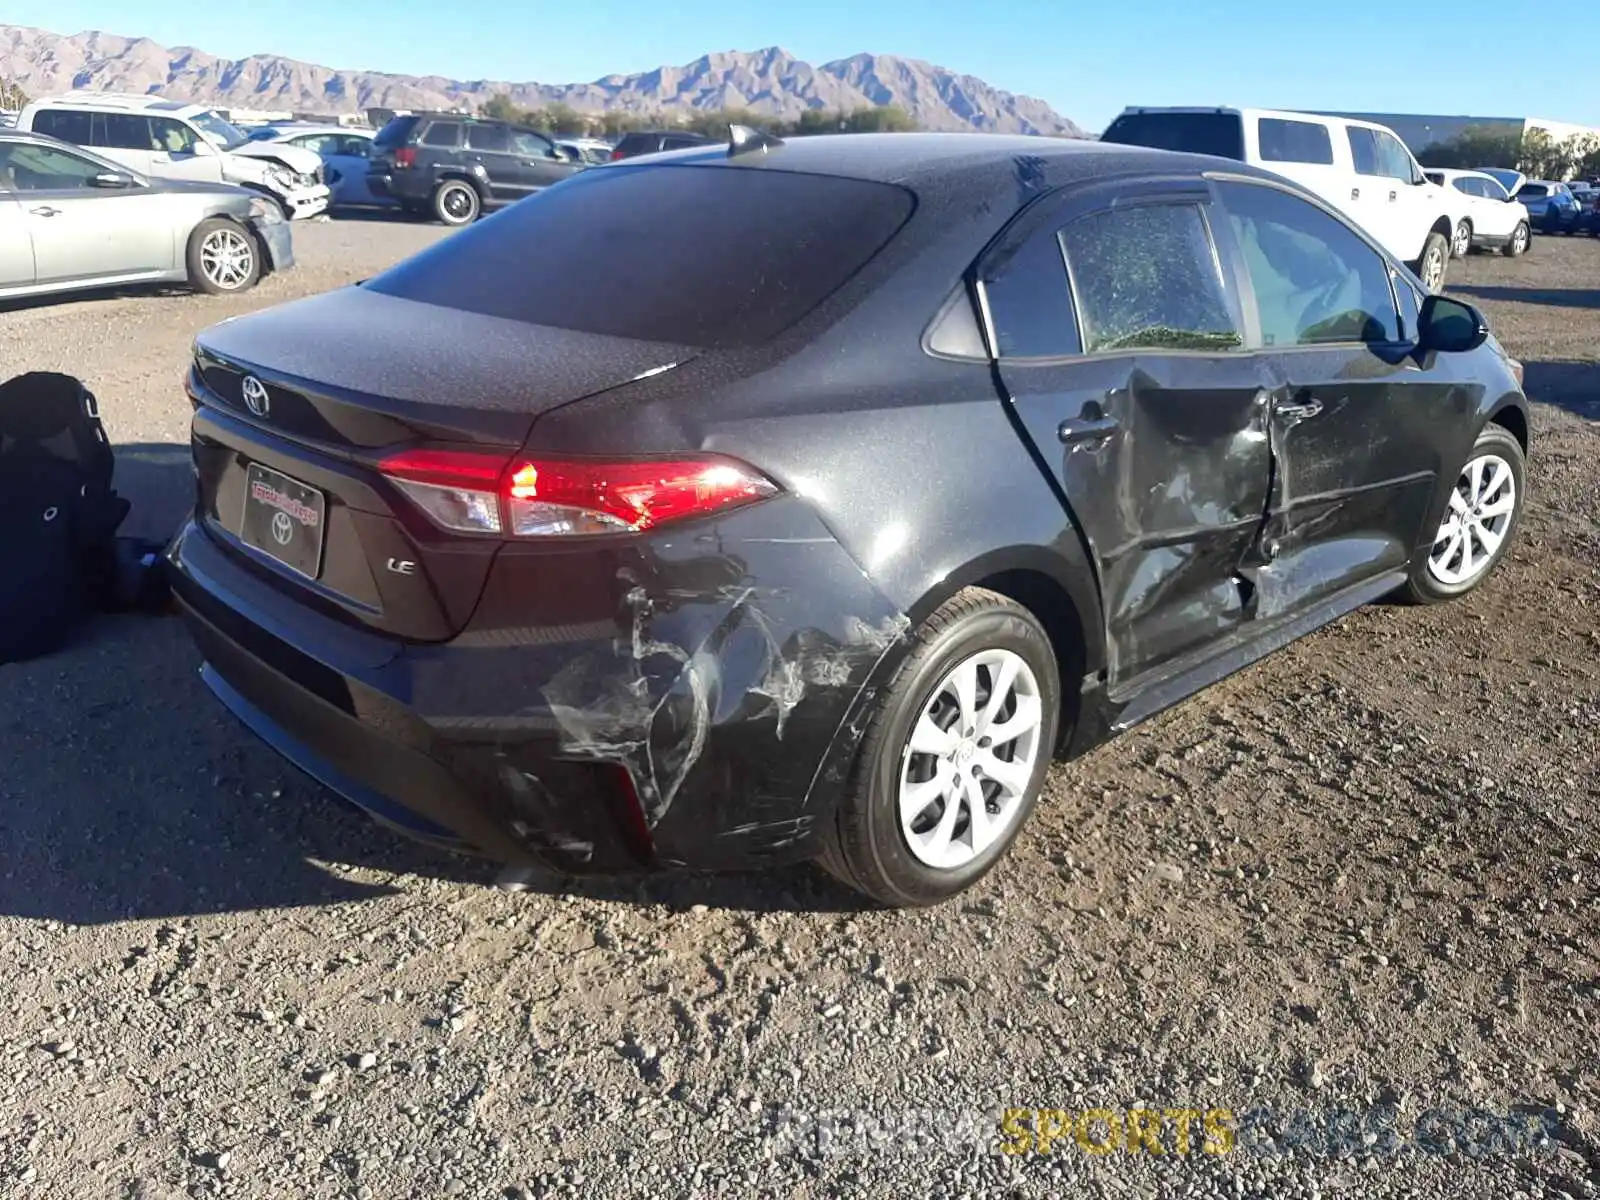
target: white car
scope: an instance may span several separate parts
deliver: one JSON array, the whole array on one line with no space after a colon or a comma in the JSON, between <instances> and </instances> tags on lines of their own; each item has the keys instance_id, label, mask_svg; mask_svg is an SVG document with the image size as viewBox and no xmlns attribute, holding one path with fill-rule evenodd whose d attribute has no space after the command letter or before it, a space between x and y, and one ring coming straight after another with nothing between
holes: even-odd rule
<instances>
[{"instance_id":1,"label":"white car","mask_svg":"<svg viewBox=\"0 0 1600 1200\"><path fill-rule=\"evenodd\" d=\"M1426 173L1432 183L1465 196L1465 208L1460 212L1452 241L1452 251L1456 257L1463 257L1472 249L1496 249L1508 256L1519 256L1530 246L1532 222L1529 212L1498 179L1485 173L1467 170L1429 169Z\"/></svg>"},{"instance_id":2,"label":"white car","mask_svg":"<svg viewBox=\"0 0 1600 1200\"><path fill-rule=\"evenodd\" d=\"M1347 118L1264 109L1216 107L1156 108L1132 107L1120 114L1101 137L1102 141L1216 156L1249 163L1293 180L1348 217L1397 258L1412 267L1430 293L1442 291L1451 255L1451 243L1463 199L1431 184L1399 136L1382 125Z\"/></svg>"},{"instance_id":3,"label":"white car","mask_svg":"<svg viewBox=\"0 0 1600 1200\"><path fill-rule=\"evenodd\" d=\"M81 146L147 177L236 184L274 199L287 219L304 219L327 210L330 192L323 180L323 163L316 154L297 147L249 141L245 133L202 106L150 96L130 96L102 93L76 93L32 101L18 114L17 129L48 135Z\"/></svg>"},{"instance_id":4,"label":"white car","mask_svg":"<svg viewBox=\"0 0 1600 1200\"><path fill-rule=\"evenodd\" d=\"M296 123L267 125L250 131L250 141L301 148L317 154L323 162L325 180L330 190L330 208L361 207L397 207L391 198L373 195L367 181L372 145L376 130Z\"/></svg>"}]
</instances>

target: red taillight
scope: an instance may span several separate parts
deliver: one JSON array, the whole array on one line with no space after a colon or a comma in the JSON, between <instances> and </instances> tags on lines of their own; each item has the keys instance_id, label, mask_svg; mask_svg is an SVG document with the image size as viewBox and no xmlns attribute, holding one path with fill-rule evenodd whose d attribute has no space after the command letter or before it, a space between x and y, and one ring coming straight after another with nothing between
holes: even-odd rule
<instances>
[{"instance_id":1,"label":"red taillight","mask_svg":"<svg viewBox=\"0 0 1600 1200\"><path fill-rule=\"evenodd\" d=\"M664 460L513 459L472 451L414 450L393 455L381 462L379 469L436 522L451 531L533 537L641 532L665 523L707 515L772 496L779 490L774 483L740 462L713 456Z\"/></svg>"},{"instance_id":2,"label":"red taillight","mask_svg":"<svg viewBox=\"0 0 1600 1200\"><path fill-rule=\"evenodd\" d=\"M623 158L623 154L620 148L614 148L611 152L610 157L611 161L618 161Z\"/></svg>"},{"instance_id":3,"label":"red taillight","mask_svg":"<svg viewBox=\"0 0 1600 1200\"><path fill-rule=\"evenodd\" d=\"M398 147L394 152L393 156L394 166L400 169L409 169L415 166L417 155L415 147Z\"/></svg>"}]
</instances>

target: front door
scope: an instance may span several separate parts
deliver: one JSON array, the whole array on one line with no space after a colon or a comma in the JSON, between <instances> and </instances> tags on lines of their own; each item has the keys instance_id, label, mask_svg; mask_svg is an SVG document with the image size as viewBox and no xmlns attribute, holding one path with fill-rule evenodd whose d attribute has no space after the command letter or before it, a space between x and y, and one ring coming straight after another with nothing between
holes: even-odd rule
<instances>
[{"instance_id":1,"label":"front door","mask_svg":"<svg viewBox=\"0 0 1600 1200\"><path fill-rule=\"evenodd\" d=\"M160 177L213 182L220 182L222 178L222 164L220 156L207 145L205 154L197 150L203 140L189 124L172 118L151 116L149 120L152 154L151 172Z\"/></svg>"},{"instance_id":2,"label":"front door","mask_svg":"<svg viewBox=\"0 0 1600 1200\"><path fill-rule=\"evenodd\" d=\"M25 213L12 194L8 194L8 174L5 159L8 147L0 147L0 291L32 285L35 278L32 244Z\"/></svg>"},{"instance_id":3,"label":"front door","mask_svg":"<svg viewBox=\"0 0 1600 1200\"><path fill-rule=\"evenodd\" d=\"M499 124L474 124L467 125L467 153L469 158L483 168L488 178L491 197L496 203L505 204L521 198L527 191L519 156L513 153L510 128Z\"/></svg>"},{"instance_id":4,"label":"front door","mask_svg":"<svg viewBox=\"0 0 1600 1200\"><path fill-rule=\"evenodd\" d=\"M1266 618L1304 607L1343 589L1406 567L1414 551L1442 469L1440 431L1460 422L1467 394L1437 374L1422 371L1412 350L1417 297L1408 295L1407 320L1400 318L1387 261L1340 218L1295 194L1264 182L1224 181L1216 185L1247 281L1264 369L1271 381L1272 490L1261 548L1262 565L1247 573L1258 589L1258 616Z\"/></svg>"},{"instance_id":5,"label":"front door","mask_svg":"<svg viewBox=\"0 0 1600 1200\"><path fill-rule=\"evenodd\" d=\"M1107 190L1083 191L1029 219L980 271L1004 389L1038 456L1055 477L1097 566L1106 617L1108 682L1114 692L1226 637L1250 618L1242 570L1260 533L1271 476L1265 388L1257 361L1243 349L1235 283L1224 279L1211 235L1212 203L1199 180L1119 186L1114 209Z\"/></svg>"},{"instance_id":6,"label":"front door","mask_svg":"<svg viewBox=\"0 0 1600 1200\"><path fill-rule=\"evenodd\" d=\"M512 130L513 148L517 155L525 194L557 183L579 170L582 164L564 160L557 154L554 143L540 134L525 130Z\"/></svg>"},{"instance_id":7,"label":"front door","mask_svg":"<svg viewBox=\"0 0 1600 1200\"><path fill-rule=\"evenodd\" d=\"M171 225L160 214L161 197L142 187L104 189L87 186L89 180L105 171L101 165L56 146L16 144L8 147L7 164L15 196L22 209L32 242L36 281L41 284L81 279L133 276L171 269L175 257Z\"/></svg>"}]
</instances>

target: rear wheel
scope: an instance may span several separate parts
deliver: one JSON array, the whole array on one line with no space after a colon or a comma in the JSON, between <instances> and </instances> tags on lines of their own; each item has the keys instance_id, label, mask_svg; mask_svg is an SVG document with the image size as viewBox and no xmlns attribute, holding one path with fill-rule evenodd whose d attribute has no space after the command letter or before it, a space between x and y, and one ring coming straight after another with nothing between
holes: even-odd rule
<instances>
[{"instance_id":1,"label":"rear wheel","mask_svg":"<svg viewBox=\"0 0 1600 1200\"><path fill-rule=\"evenodd\" d=\"M211 294L230 294L245 291L257 283L261 270L260 252L251 233L233 221L223 218L212 218L200 223L192 233L187 247L186 262L189 280L195 289Z\"/></svg>"},{"instance_id":2,"label":"rear wheel","mask_svg":"<svg viewBox=\"0 0 1600 1200\"><path fill-rule=\"evenodd\" d=\"M1451 253L1450 245L1442 234L1433 232L1428 235L1422 254L1418 260L1417 273L1429 293L1435 294L1442 292Z\"/></svg>"},{"instance_id":3,"label":"rear wheel","mask_svg":"<svg viewBox=\"0 0 1600 1200\"><path fill-rule=\"evenodd\" d=\"M889 906L922 906L946 899L974 885L1005 855L1036 803L1055 747L1061 703L1058 663L1048 637L1030 612L997 593L969 587L952 598L915 631L912 650L888 687L863 743L851 791L824 832L823 866L842 881Z\"/></svg>"},{"instance_id":4,"label":"rear wheel","mask_svg":"<svg viewBox=\"0 0 1600 1200\"><path fill-rule=\"evenodd\" d=\"M1510 257L1516 257L1525 253L1529 247L1531 233L1528 223L1524 221L1519 223L1513 232L1510 239L1502 249L1504 255Z\"/></svg>"},{"instance_id":5,"label":"rear wheel","mask_svg":"<svg viewBox=\"0 0 1600 1200\"><path fill-rule=\"evenodd\" d=\"M469 224L476 220L481 210L481 201L476 189L470 184L460 180L446 180L437 187L433 199L434 216L446 225L461 226Z\"/></svg>"},{"instance_id":6,"label":"rear wheel","mask_svg":"<svg viewBox=\"0 0 1600 1200\"><path fill-rule=\"evenodd\" d=\"M1461 597L1481 585L1505 554L1514 535L1525 500L1525 458L1520 443L1506 428L1491 424L1483 429L1460 471L1432 545L1413 564L1406 590L1409 598L1418 603L1436 603Z\"/></svg>"},{"instance_id":7,"label":"rear wheel","mask_svg":"<svg viewBox=\"0 0 1600 1200\"><path fill-rule=\"evenodd\" d=\"M1452 256L1458 259L1466 257L1470 251L1471 247L1472 228L1469 222L1464 219L1456 225L1451 246Z\"/></svg>"}]
</instances>

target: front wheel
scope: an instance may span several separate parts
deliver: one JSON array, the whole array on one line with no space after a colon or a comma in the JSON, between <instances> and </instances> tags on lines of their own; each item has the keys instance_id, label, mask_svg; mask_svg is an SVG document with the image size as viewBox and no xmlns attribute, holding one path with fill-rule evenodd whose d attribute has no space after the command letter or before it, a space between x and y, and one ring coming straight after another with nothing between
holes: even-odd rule
<instances>
[{"instance_id":1,"label":"front wheel","mask_svg":"<svg viewBox=\"0 0 1600 1200\"><path fill-rule=\"evenodd\" d=\"M1031 613L1005 597L983 589L964 588L915 631L912 650L891 681L863 741L850 793L824 831L823 866L840 880L884 904L899 907L930 905L965 891L990 871L1009 849L1037 801L1054 750L1061 706L1061 686L1056 656L1047 635Z\"/></svg>"},{"instance_id":2,"label":"front wheel","mask_svg":"<svg viewBox=\"0 0 1600 1200\"><path fill-rule=\"evenodd\" d=\"M258 281L261 270L260 253L250 232L235 222L224 218L211 218L200 223L191 235L186 252L186 262L189 281L197 290L210 294L232 294L247 290Z\"/></svg>"},{"instance_id":3,"label":"front wheel","mask_svg":"<svg viewBox=\"0 0 1600 1200\"><path fill-rule=\"evenodd\" d=\"M1459 259L1464 258L1470 253L1472 232L1470 222L1463 220L1457 224L1454 232L1451 245L1452 257Z\"/></svg>"},{"instance_id":4,"label":"front wheel","mask_svg":"<svg viewBox=\"0 0 1600 1200\"><path fill-rule=\"evenodd\" d=\"M1437 232L1431 232L1428 236L1418 263L1417 273L1429 294L1437 294L1443 290L1451 248L1444 236Z\"/></svg>"},{"instance_id":5,"label":"front wheel","mask_svg":"<svg viewBox=\"0 0 1600 1200\"><path fill-rule=\"evenodd\" d=\"M461 180L447 180L439 185L434 195L433 206L435 217L448 226L464 226L476 220L481 210L481 202L475 187Z\"/></svg>"},{"instance_id":6,"label":"front wheel","mask_svg":"<svg viewBox=\"0 0 1600 1200\"><path fill-rule=\"evenodd\" d=\"M1524 451L1514 435L1499 425L1489 425L1481 432L1460 471L1433 543L1414 561L1406 589L1409 599L1427 605L1457 598L1474 590L1486 579L1505 554L1514 535L1526 497Z\"/></svg>"},{"instance_id":7,"label":"front wheel","mask_svg":"<svg viewBox=\"0 0 1600 1200\"><path fill-rule=\"evenodd\" d=\"M1529 247L1531 233L1528 222L1519 222L1502 251L1505 256L1516 257L1525 253Z\"/></svg>"}]
</instances>

